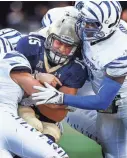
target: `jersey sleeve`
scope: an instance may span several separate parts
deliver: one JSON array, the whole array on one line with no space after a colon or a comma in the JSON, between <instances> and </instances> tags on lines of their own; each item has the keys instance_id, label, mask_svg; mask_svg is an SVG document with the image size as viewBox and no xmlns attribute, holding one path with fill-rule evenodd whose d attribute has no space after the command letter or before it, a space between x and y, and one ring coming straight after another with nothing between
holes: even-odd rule
<instances>
[{"instance_id":1,"label":"jersey sleeve","mask_svg":"<svg viewBox=\"0 0 127 158\"><path fill-rule=\"evenodd\" d=\"M25 36L21 38L17 44L16 50L26 56L26 57L31 56L37 55L37 51L38 53L42 45L41 44L41 40L39 38L29 35L31 36Z\"/></svg>"},{"instance_id":2,"label":"jersey sleeve","mask_svg":"<svg viewBox=\"0 0 127 158\"><path fill-rule=\"evenodd\" d=\"M9 65L9 69L12 70L13 69L15 71L23 71L31 73L31 68L30 64L24 55L21 54L15 51L11 51L10 53L6 53L4 57L3 56L3 60L1 60L1 63L5 64L3 63L5 63Z\"/></svg>"},{"instance_id":3,"label":"jersey sleeve","mask_svg":"<svg viewBox=\"0 0 127 158\"><path fill-rule=\"evenodd\" d=\"M63 85L71 88L81 88L84 84L85 82L88 78L87 70L85 65L79 60L75 60L73 65L72 66L68 71L66 75L67 76L65 81L64 81Z\"/></svg>"},{"instance_id":4,"label":"jersey sleeve","mask_svg":"<svg viewBox=\"0 0 127 158\"><path fill-rule=\"evenodd\" d=\"M106 66L106 73L111 76L116 77L124 76L127 75L127 56L122 56L124 57L121 57L113 61Z\"/></svg>"},{"instance_id":5,"label":"jersey sleeve","mask_svg":"<svg viewBox=\"0 0 127 158\"><path fill-rule=\"evenodd\" d=\"M40 52L42 52L43 47L44 48L42 40L32 35L28 35L30 36L26 36L20 39L17 45L16 50L22 54L27 58L30 63L33 70L33 72L36 66L36 61L38 60Z\"/></svg>"}]
</instances>

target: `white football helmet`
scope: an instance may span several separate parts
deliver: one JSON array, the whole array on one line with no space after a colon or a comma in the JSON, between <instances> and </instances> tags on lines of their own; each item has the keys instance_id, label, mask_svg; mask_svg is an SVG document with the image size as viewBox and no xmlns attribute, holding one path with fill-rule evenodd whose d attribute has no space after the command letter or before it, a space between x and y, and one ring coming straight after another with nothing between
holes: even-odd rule
<instances>
[{"instance_id":1,"label":"white football helmet","mask_svg":"<svg viewBox=\"0 0 127 158\"><path fill-rule=\"evenodd\" d=\"M80 18L77 24L76 29L77 32L79 36L82 40L90 40L95 41L109 36L115 32L119 24L122 10L120 3L117 1L100 1L102 0L95 1L91 1L86 0L82 1L78 1L75 3L75 7L80 11L82 16Z\"/></svg>"},{"instance_id":2,"label":"white football helmet","mask_svg":"<svg viewBox=\"0 0 127 158\"><path fill-rule=\"evenodd\" d=\"M48 57L52 63L58 64L62 64L66 61L73 57L75 52L76 52L78 46L80 42L80 40L76 33L75 29L75 25L77 20L77 17L79 12L75 9L75 15L77 12L77 16L73 16L68 14L57 20L49 26L49 28L47 32L47 37L45 42L45 46L47 50L47 53ZM53 41L56 40L57 40L61 42L62 43L70 45L72 48L69 54L70 55L64 55L60 53L59 49L54 49L53 45Z\"/></svg>"},{"instance_id":3,"label":"white football helmet","mask_svg":"<svg viewBox=\"0 0 127 158\"><path fill-rule=\"evenodd\" d=\"M0 59L3 59L3 56L1 56L6 54L4 53L8 53L12 51L13 49L12 45L10 43L6 38L0 37Z\"/></svg>"},{"instance_id":4,"label":"white football helmet","mask_svg":"<svg viewBox=\"0 0 127 158\"><path fill-rule=\"evenodd\" d=\"M16 47L17 43L22 36L22 34L18 31L14 29L10 28L5 28L7 29L1 29L0 32L0 37L4 37L5 38L10 42L14 49Z\"/></svg>"}]
</instances>

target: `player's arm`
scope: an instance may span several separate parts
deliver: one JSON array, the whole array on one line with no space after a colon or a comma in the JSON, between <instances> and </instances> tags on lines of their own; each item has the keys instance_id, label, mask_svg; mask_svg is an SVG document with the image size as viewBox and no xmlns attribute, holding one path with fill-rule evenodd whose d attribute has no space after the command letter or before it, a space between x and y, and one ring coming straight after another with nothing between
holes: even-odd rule
<instances>
[{"instance_id":1,"label":"player's arm","mask_svg":"<svg viewBox=\"0 0 127 158\"><path fill-rule=\"evenodd\" d=\"M31 95L33 92L37 92L37 90L33 89L33 86L38 85L38 86L42 86L39 81L38 81L32 77L32 75L27 72L18 72L12 71L11 74L10 73L12 79L25 91L27 95Z\"/></svg>"},{"instance_id":2,"label":"player's arm","mask_svg":"<svg viewBox=\"0 0 127 158\"><path fill-rule=\"evenodd\" d=\"M16 83L25 91L27 95L31 95L34 92L38 92L33 89L33 85L37 85L42 86L38 80L34 79L30 73L26 72L21 72L17 71L19 72L12 71L10 75L11 75L11 77L15 83ZM30 107L19 106L18 111L20 117L21 117L29 124L33 127L40 131L40 132L44 132L42 131L44 130L42 122L36 118L36 115L33 109Z\"/></svg>"},{"instance_id":3,"label":"player's arm","mask_svg":"<svg viewBox=\"0 0 127 158\"><path fill-rule=\"evenodd\" d=\"M127 70L125 69L123 72L123 64L121 67L117 67L115 68L117 69L111 68L115 65L116 66L116 64L115 63L112 67L112 64L110 64L107 69L106 72L105 78L103 80L100 86L100 88L97 94L96 95L82 96L74 96L66 94L60 93L54 99L48 96L47 91L48 93L48 89L43 88L42 92L41 96L42 94L43 101L48 99L48 102L52 102L53 103L55 101L60 103L58 104L64 104L75 107L83 109L88 109L103 110L107 109L108 106L111 105L111 104L121 87L124 81L126 74ZM39 101L37 95L38 94L35 94L33 99L38 100L38 102L37 104L40 103L42 103L40 98L39 98L40 100ZM51 93L51 88L53 92L54 90L50 87L48 86L50 90L50 95ZM122 72L120 73L117 74L117 72ZM118 63L118 62L119 61L115 62ZM117 75L115 75L116 73ZM123 62L123 59L122 60Z\"/></svg>"},{"instance_id":4,"label":"player's arm","mask_svg":"<svg viewBox=\"0 0 127 158\"><path fill-rule=\"evenodd\" d=\"M24 91L25 91L27 95L31 95L33 93L38 92L38 90L33 89L33 86L42 86L39 81L33 78L32 75L26 72L11 72L11 76L14 81L20 86L21 86ZM62 87L61 86L60 91L62 91L67 94L74 94L72 95L76 94L77 90L73 88ZM48 115L49 109L45 109L47 108L43 105L43 108L40 107L42 106L38 106L38 107L40 111L41 112L46 115ZM56 105L56 107L54 104L50 104L49 106L48 104L48 107L58 109L65 109L66 106L62 105L64 106L60 106ZM69 110L65 110L65 116L66 114L68 111Z\"/></svg>"},{"instance_id":5,"label":"player's arm","mask_svg":"<svg viewBox=\"0 0 127 158\"><path fill-rule=\"evenodd\" d=\"M68 68L63 77L63 87L62 85L60 89L58 90L63 93L72 95L76 95L78 88L81 88L84 84L88 77L86 66L82 63L82 61L75 59L77 60L72 61L72 66ZM69 107L66 108L69 109L73 111L75 109L73 108L72 108L68 105L70 104L63 104ZM59 104L55 106L50 104L51 105L46 105L50 107L58 108L58 106ZM41 82L41 74L40 76L39 74L38 78ZM61 108L65 106L60 106ZM46 80L45 81L46 83Z\"/></svg>"},{"instance_id":6,"label":"player's arm","mask_svg":"<svg viewBox=\"0 0 127 158\"><path fill-rule=\"evenodd\" d=\"M35 113L33 109L29 107L20 107L18 113L19 111L19 116L21 117L29 124L33 127L35 128L44 134L51 135L54 139L55 142L58 142L60 138L61 135L60 132L59 128L54 124L50 123L43 122L43 123L37 118L36 117ZM12 72L11 74L11 78L20 86L21 86L28 95L30 95L34 92L37 91L33 89L33 85L37 85L42 86L39 82L40 81L35 80L32 76L32 75L26 72Z\"/></svg>"},{"instance_id":7,"label":"player's arm","mask_svg":"<svg viewBox=\"0 0 127 158\"><path fill-rule=\"evenodd\" d=\"M76 95L78 89L77 88L73 88L66 86L62 86L62 84L58 78L52 74L44 73L38 73L36 74L36 78L40 83L44 84L44 82L46 82L54 87L59 86L59 88L60 86L59 91L64 93L66 94L69 94ZM57 108L61 109L67 107L65 106L60 106L52 104L53 105L49 104L51 105L47 105L45 106L55 109L59 109ZM41 111L41 106L39 106L37 107L40 108Z\"/></svg>"},{"instance_id":8,"label":"player's arm","mask_svg":"<svg viewBox=\"0 0 127 158\"><path fill-rule=\"evenodd\" d=\"M54 87L58 86L57 85L61 87L62 85L62 84L58 78L52 74L46 73L42 73L40 72L34 75L34 77L38 80L39 80L40 83L44 84L44 82L46 82Z\"/></svg>"},{"instance_id":9,"label":"player's arm","mask_svg":"<svg viewBox=\"0 0 127 158\"><path fill-rule=\"evenodd\" d=\"M67 115L68 111L72 111L76 110L72 107L69 107L65 105L60 106L56 104L46 104L48 105L44 104L46 105L39 105L37 106L39 110L41 113L42 114L47 117L57 122L62 121L60 120L64 120L62 119ZM46 82L46 81L51 85L54 87L56 87L60 89L58 90L66 94L70 94L75 95L77 92L77 88L72 88L73 86L71 87L67 86L68 84L67 82L62 85L60 81L57 77L52 74L44 73L46 74L41 73L37 73L39 74L36 74L36 78L42 83ZM65 79L66 78L66 74L64 74ZM71 79L71 83L73 82ZM68 77L67 81L69 79ZM69 85L71 85L70 83Z\"/></svg>"},{"instance_id":10,"label":"player's arm","mask_svg":"<svg viewBox=\"0 0 127 158\"><path fill-rule=\"evenodd\" d=\"M78 107L76 108L88 109L103 110L107 109L110 104L111 106L111 104L121 87L123 82L124 82L125 77L124 76L122 77L112 77L108 75L106 75L102 82L102 83L98 92L96 95L86 96L77 96L74 98L73 96L67 95L65 93L64 98L64 103L69 104L71 106Z\"/></svg>"},{"instance_id":11,"label":"player's arm","mask_svg":"<svg viewBox=\"0 0 127 158\"><path fill-rule=\"evenodd\" d=\"M103 110L107 109L107 107L111 104L115 97L121 87L121 83L117 82L106 76L105 77L102 83L98 92L99 93L95 95L83 96L75 96L67 94L62 93L58 91L54 88L47 84L44 85L48 88L43 88L36 86L34 88L39 90L42 92L32 94L33 98L33 100L35 100L37 101L36 105L43 104L55 103L59 104L63 104L78 108L84 109L99 110Z\"/></svg>"}]
</instances>

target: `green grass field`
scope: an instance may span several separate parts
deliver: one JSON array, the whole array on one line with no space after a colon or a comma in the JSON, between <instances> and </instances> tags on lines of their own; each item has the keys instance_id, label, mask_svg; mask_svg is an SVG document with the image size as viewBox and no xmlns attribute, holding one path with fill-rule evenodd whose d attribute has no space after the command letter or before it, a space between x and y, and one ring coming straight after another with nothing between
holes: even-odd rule
<instances>
[{"instance_id":1,"label":"green grass field","mask_svg":"<svg viewBox=\"0 0 127 158\"><path fill-rule=\"evenodd\" d=\"M64 124L64 133L60 142L60 144L66 151L70 157L71 158L102 158L101 154L101 150L100 146L96 144L97 143L84 136L80 134L71 128L66 124Z\"/></svg>"}]
</instances>

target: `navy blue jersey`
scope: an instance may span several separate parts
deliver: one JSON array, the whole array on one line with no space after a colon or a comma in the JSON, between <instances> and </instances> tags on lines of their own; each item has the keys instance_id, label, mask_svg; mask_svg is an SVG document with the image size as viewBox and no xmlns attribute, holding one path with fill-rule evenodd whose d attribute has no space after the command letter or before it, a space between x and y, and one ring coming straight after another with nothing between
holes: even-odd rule
<instances>
[{"instance_id":1,"label":"navy blue jersey","mask_svg":"<svg viewBox=\"0 0 127 158\"><path fill-rule=\"evenodd\" d=\"M46 39L41 36L31 35L27 36L26 36L20 39L17 45L17 46L16 50L23 54L29 61L31 65L34 74L35 70L37 72L47 73L45 66L44 54L46 53L44 45L45 40ZM66 64L51 73L54 74L60 80L63 85L71 88L81 88L85 82L88 76L87 75L86 67L79 60L75 59L70 61Z\"/></svg>"}]
</instances>

